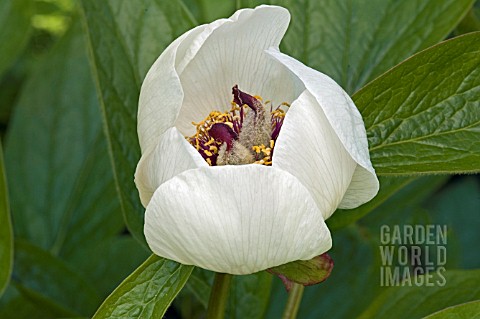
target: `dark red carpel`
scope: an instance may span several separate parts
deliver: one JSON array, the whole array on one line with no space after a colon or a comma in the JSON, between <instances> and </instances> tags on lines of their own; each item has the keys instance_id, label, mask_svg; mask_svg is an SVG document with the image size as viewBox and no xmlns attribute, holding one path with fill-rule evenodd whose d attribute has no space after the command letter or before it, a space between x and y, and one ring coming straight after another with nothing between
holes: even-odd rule
<instances>
[{"instance_id":1,"label":"dark red carpel","mask_svg":"<svg viewBox=\"0 0 480 319\"><path fill-rule=\"evenodd\" d=\"M215 123L210 127L209 132L208 130L210 136L212 137L217 141L219 141L223 143L226 143L227 147L227 152L229 149L230 151L233 146L233 141L238 138L237 134L231 127L224 123Z\"/></svg>"},{"instance_id":2,"label":"dark red carpel","mask_svg":"<svg viewBox=\"0 0 480 319\"><path fill-rule=\"evenodd\" d=\"M256 114L257 113L258 105L258 100L254 97L238 89L238 85L235 85L232 89L232 93L234 97L234 102L241 107L244 105L248 105L255 113ZM242 111L244 109L241 109L241 113Z\"/></svg>"}]
</instances>

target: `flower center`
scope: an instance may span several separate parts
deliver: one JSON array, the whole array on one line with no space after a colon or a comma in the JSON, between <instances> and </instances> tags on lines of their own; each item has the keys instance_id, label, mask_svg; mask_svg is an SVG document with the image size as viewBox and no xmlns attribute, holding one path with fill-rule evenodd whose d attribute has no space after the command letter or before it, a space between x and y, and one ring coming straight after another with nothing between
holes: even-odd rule
<instances>
[{"instance_id":1,"label":"flower center","mask_svg":"<svg viewBox=\"0 0 480 319\"><path fill-rule=\"evenodd\" d=\"M213 111L201 122L192 124L196 126L196 133L192 136L185 139L196 148L209 165L231 165L252 164L271 165L275 143L283 123L286 112L282 107L288 107L288 103L283 103L274 109L270 101L263 102L262 98L258 96L253 96L239 90L237 84L232 88L233 99L230 110L226 112ZM268 107L269 112L265 111Z\"/></svg>"}]
</instances>

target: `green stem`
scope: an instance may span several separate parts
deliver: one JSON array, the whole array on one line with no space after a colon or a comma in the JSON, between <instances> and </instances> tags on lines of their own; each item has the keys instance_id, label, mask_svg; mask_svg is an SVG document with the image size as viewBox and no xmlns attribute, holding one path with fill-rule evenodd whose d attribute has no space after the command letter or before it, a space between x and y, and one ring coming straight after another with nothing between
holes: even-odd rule
<instances>
[{"instance_id":1,"label":"green stem","mask_svg":"<svg viewBox=\"0 0 480 319\"><path fill-rule=\"evenodd\" d=\"M214 284L211 291L208 307L207 314L207 319L223 319L225 314L225 310L228 298L228 296L232 275L228 274L220 273L216 273L215 276Z\"/></svg>"},{"instance_id":2,"label":"green stem","mask_svg":"<svg viewBox=\"0 0 480 319\"><path fill-rule=\"evenodd\" d=\"M304 288L304 286L300 284L294 283L290 291L289 292L286 306L283 314L282 319L295 319L300 306L303 294Z\"/></svg>"}]
</instances>

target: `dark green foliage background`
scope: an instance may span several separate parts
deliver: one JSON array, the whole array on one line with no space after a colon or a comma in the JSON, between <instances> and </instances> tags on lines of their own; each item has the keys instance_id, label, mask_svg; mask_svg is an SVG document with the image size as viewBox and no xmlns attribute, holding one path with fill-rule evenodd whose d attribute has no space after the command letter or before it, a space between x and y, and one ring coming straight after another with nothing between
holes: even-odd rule
<instances>
[{"instance_id":1,"label":"dark green foliage background","mask_svg":"<svg viewBox=\"0 0 480 319\"><path fill-rule=\"evenodd\" d=\"M143 210L132 177L140 154L136 133L136 109L141 84L150 65L171 41L195 25L231 15L238 8L270 3L289 8L293 19L280 49L336 80L353 98L365 120L373 164L380 177L381 191L374 200L352 211L338 210L328 221L335 243L330 253L336 264L328 281L306 289L298 318L420 318L438 311L432 318L459 318L480 315L480 252L480 179L480 163L480 34L464 34L480 30L480 5L472 0L274 0L270 1L242 0L1 0L0 7L0 123L4 152L0 167L0 318L69 318L88 317L103 318L161 318L167 311L166 318L203 318L213 278L211 272L151 256L143 236ZM448 226L447 286L443 287L381 287L380 282L380 225L443 224ZM226 313L228 318L280 318L287 295L279 279L265 272L234 278Z\"/></svg>"}]
</instances>

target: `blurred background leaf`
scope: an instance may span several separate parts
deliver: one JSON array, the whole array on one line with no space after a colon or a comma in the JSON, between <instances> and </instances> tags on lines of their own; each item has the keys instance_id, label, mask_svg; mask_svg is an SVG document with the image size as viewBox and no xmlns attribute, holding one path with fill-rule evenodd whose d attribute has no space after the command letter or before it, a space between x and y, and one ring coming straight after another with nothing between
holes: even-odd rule
<instances>
[{"instance_id":1,"label":"blurred background leaf","mask_svg":"<svg viewBox=\"0 0 480 319\"><path fill-rule=\"evenodd\" d=\"M17 237L26 239L47 250L51 250L55 254L68 254L79 248L79 241L87 241L98 242L123 230L123 224L119 211L118 199L114 188L105 140L103 136L98 105L79 24L75 24L66 38L61 40L50 56L45 59L32 74L23 91L11 122L6 142L5 158L7 173L16 179L10 179L12 213L15 232Z\"/></svg>"},{"instance_id":2,"label":"blurred background leaf","mask_svg":"<svg viewBox=\"0 0 480 319\"><path fill-rule=\"evenodd\" d=\"M35 63L21 92L7 134L5 156L7 173L12 176L9 181L15 239L21 249L16 254L13 282L0 302L0 314L13 318L90 316L111 291L148 256L147 252L126 233L115 186L105 137L103 131L100 109L87 55L86 43L78 18L65 35L58 35L60 40L53 47L50 53L44 55ZM23 303L22 312L11 312Z\"/></svg>"},{"instance_id":3,"label":"blurred background leaf","mask_svg":"<svg viewBox=\"0 0 480 319\"><path fill-rule=\"evenodd\" d=\"M227 305L226 318L233 319L249 318L252 319L260 319L264 318L270 301L271 285L274 276L264 271L255 274L240 276L234 276L232 281L228 303Z\"/></svg>"},{"instance_id":4,"label":"blurred background leaf","mask_svg":"<svg viewBox=\"0 0 480 319\"><path fill-rule=\"evenodd\" d=\"M433 319L475 319L480 318L480 300L474 301L465 303L458 305L449 307L424 318Z\"/></svg>"},{"instance_id":5,"label":"blurred background leaf","mask_svg":"<svg viewBox=\"0 0 480 319\"><path fill-rule=\"evenodd\" d=\"M395 178L380 176L379 181L381 186L379 192L372 200L358 208L350 210L338 209L327 221L328 229L335 230L344 227L358 220L372 211L387 200L391 196L406 186L415 181L415 177L399 177Z\"/></svg>"},{"instance_id":6,"label":"blurred background leaf","mask_svg":"<svg viewBox=\"0 0 480 319\"><path fill-rule=\"evenodd\" d=\"M146 73L154 61L173 39L195 25L193 19L184 6L177 1L154 1L142 0L133 2L108 0L104 1L82 0L83 16L88 35L90 51L102 110L104 117L117 186L120 194L121 206L127 226L136 239L145 244L143 232L143 221L144 209L141 204L133 179L135 168L140 156L136 125L137 105L141 84Z\"/></svg>"},{"instance_id":7,"label":"blurred background leaf","mask_svg":"<svg viewBox=\"0 0 480 319\"><path fill-rule=\"evenodd\" d=\"M480 254L475 249L476 243L480 243L480 210L480 181L478 176L468 176L460 178L455 178L432 196L425 207L430 219L439 224L447 225L449 230L448 242L450 267L454 268L469 269L480 269Z\"/></svg>"},{"instance_id":8,"label":"blurred background leaf","mask_svg":"<svg viewBox=\"0 0 480 319\"><path fill-rule=\"evenodd\" d=\"M292 15L292 22L283 41L283 51L312 67L330 76L350 94L354 93L364 85L390 68L417 52L441 41L453 30L472 5L475 0L413 0L407 1L385 0L325 0L321 1L299 0L273 0L269 1L249 0L242 0L242 5L253 6L262 3L276 4L288 8Z\"/></svg>"},{"instance_id":9,"label":"blurred background leaf","mask_svg":"<svg viewBox=\"0 0 480 319\"><path fill-rule=\"evenodd\" d=\"M9 282L13 264L13 235L8 198L4 166L2 145L0 143L0 298Z\"/></svg>"},{"instance_id":10,"label":"blurred background leaf","mask_svg":"<svg viewBox=\"0 0 480 319\"><path fill-rule=\"evenodd\" d=\"M93 312L101 301L100 297L89 283L72 269L64 262L56 258L45 251L23 241L16 241L15 248L15 265L13 277L13 284L26 298L31 300L35 303L37 299L44 303L46 298L52 304L56 305L56 309L64 309L65 313L71 316L88 315Z\"/></svg>"},{"instance_id":11,"label":"blurred background leaf","mask_svg":"<svg viewBox=\"0 0 480 319\"><path fill-rule=\"evenodd\" d=\"M480 297L480 287L477 282L480 277L480 270L456 271L448 271L443 274L446 284L445 286L434 285L430 286L426 285L416 286L392 287L379 296L359 318L363 319L372 318L412 318L410 319L420 318L447 307L479 299ZM444 281L437 274L433 274L431 279L424 278L428 275L420 276L433 283L437 280Z\"/></svg>"},{"instance_id":12,"label":"blurred background leaf","mask_svg":"<svg viewBox=\"0 0 480 319\"><path fill-rule=\"evenodd\" d=\"M184 0L183 2L191 13L195 16L195 18L199 24L209 23L217 19L224 18L228 18L236 9L237 5L236 0Z\"/></svg>"},{"instance_id":13,"label":"blurred background leaf","mask_svg":"<svg viewBox=\"0 0 480 319\"><path fill-rule=\"evenodd\" d=\"M26 44L27 44L32 26L30 21L33 15L33 0L1 0L0 5L0 78L8 67L16 60Z\"/></svg>"}]
</instances>

